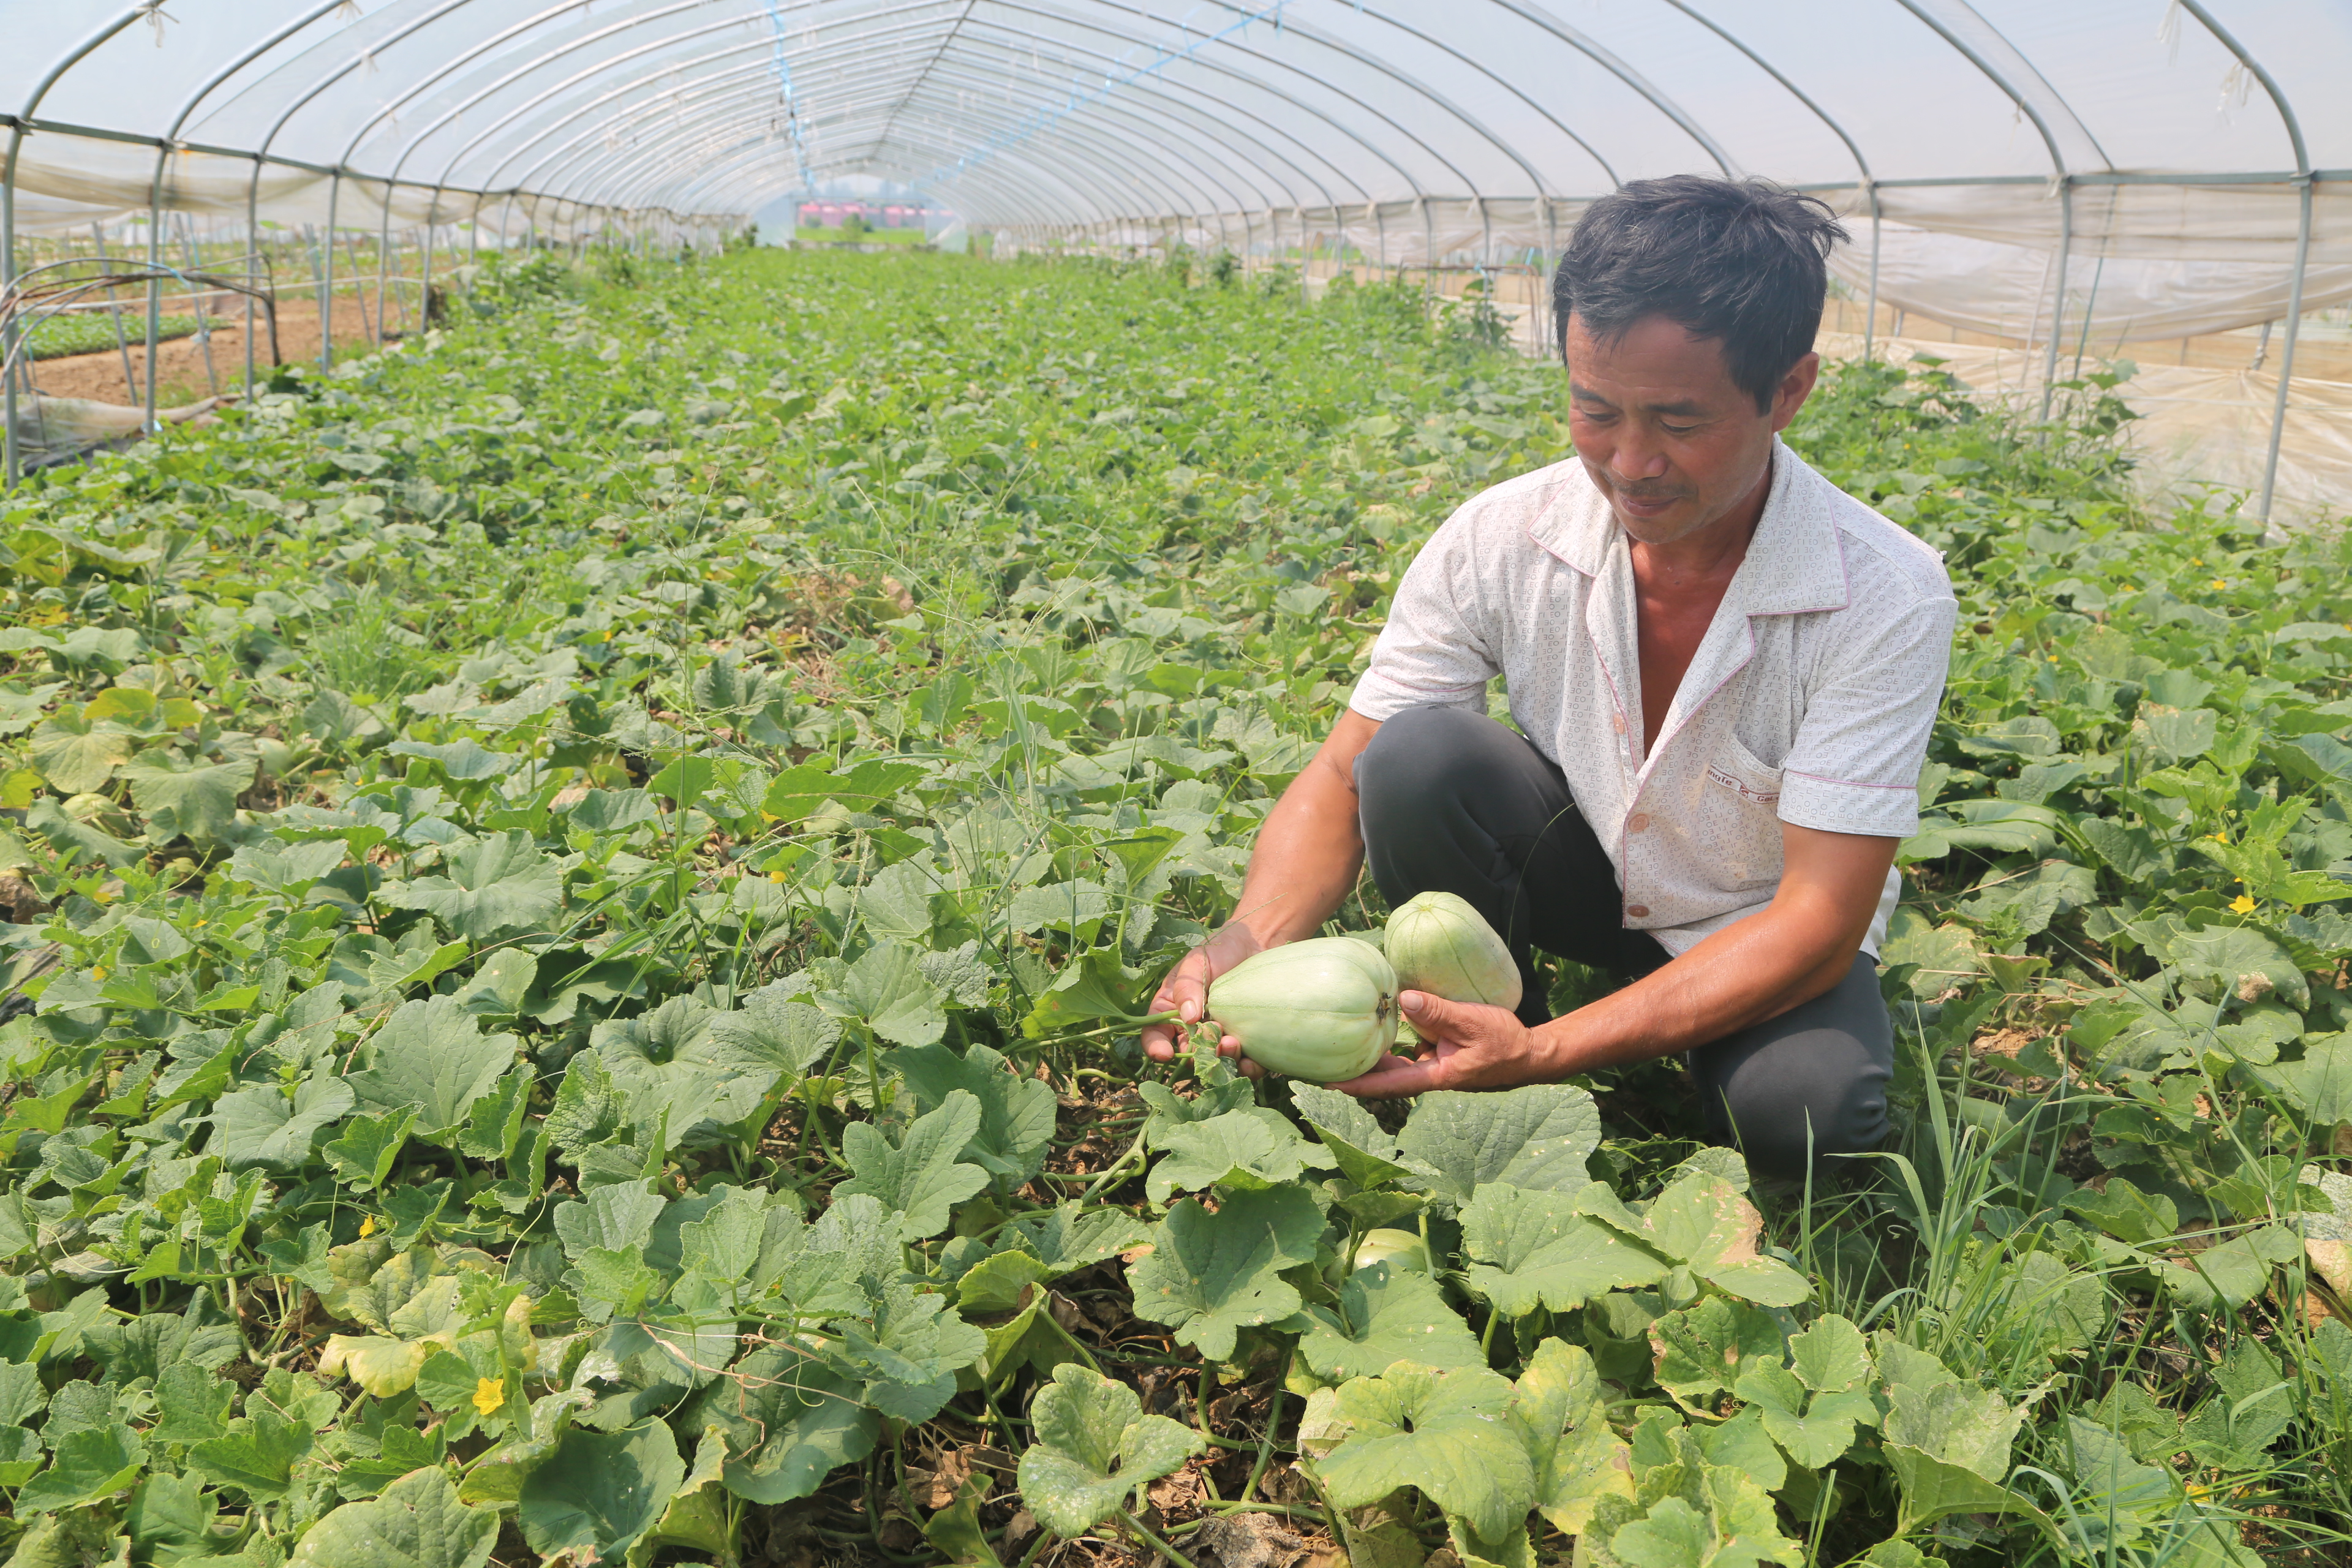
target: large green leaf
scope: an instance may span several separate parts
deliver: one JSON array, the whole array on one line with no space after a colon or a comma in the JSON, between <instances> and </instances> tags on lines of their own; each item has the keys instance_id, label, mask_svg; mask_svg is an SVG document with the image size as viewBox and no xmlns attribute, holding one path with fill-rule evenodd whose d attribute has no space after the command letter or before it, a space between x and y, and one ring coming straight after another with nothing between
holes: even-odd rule
<instances>
[{"instance_id":1,"label":"large green leaf","mask_svg":"<svg viewBox=\"0 0 2352 1568\"><path fill-rule=\"evenodd\" d=\"M1305 1311L1310 1321L1298 1341L1298 1352L1317 1376L1334 1383L1352 1377L1374 1375L1399 1361L1436 1368L1483 1365L1486 1359L1475 1336L1426 1273L1383 1262L1353 1271L1340 1287L1337 1307L1308 1306Z\"/></svg>"},{"instance_id":2,"label":"large green leaf","mask_svg":"<svg viewBox=\"0 0 2352 1568\"><path fill-rule=\"evenodd\" d=\"M932 1236L948 1227L952 1205L977 1194L989 1184L987 1173L980 1165L959 1163L959 1155L981 1129L981 1104L968 1090L952 1090L937 1109L915 1120L895 1146L882 1131L866 1122L854 1122L843 1131L843 1152L855 1175L834 1189L836 1196L869 1194L898 1215L900 1235L910 1241Z\"/></svg>"},{"instance_id":3,"label":"large green leaf","mask_svg":"<svg viewBox=\"0 0 2352 1568\"><path fill-rule=\"evenodd\" d=\"M669 1426L658 1420L620 1431L601 1434L575 1427L566 1432L553 1452L523 1480L516 1515L526 1541L540 1554L592 1550L601 1558L617 1557L661 1520L687 1472Z\"/></svg>"},{"instance_id":4,"label":"large green leaf","mask_svg":"<svg viewBox=\"0 0 2352 1568\"><path fill-rule=\"evenodd\" d=\"M266 1084L224 1096L214 1106L215 1137L210 1148L235 1169L259 1165L278 1169L297 1168L310 1158L313 1143L323 1129L352 1110L357 1100L352 1086L340 1078L318 1077L303 1079L289 1095L277 1084Z\"/></svg>"},{"instance_id":5,"label":"large green leaf","mask_svg":"<svg viewBox=\"0 0 2352 1568\"><path fill-rule=\"evenodd\" d=\"M1472 1261L1466 1276L1471 1289L1508 1316L1523 1316L1540 1306L1567 1312L1605 1291L1649 1285L1665 1278L1672 1263L1591 1217L1577 1213L1573 1196L1555 1192L1530 1192L1496 1182L1482 1186L1462 1214L1464 1249Z\"/></svg>"},{"instance_id":6,"label":"large green leaf","mask_svg":"<svg viewBox=\"0 0 2352 1568\"><path fill-rule=\"evenodd\" d=\"M33 731L29 746L34 765L51 786L68 796L97 790L105 784L116 767L131 757L135 739L111 723L92 724L76 709L61 709Z\"/></svg>"},{"instance_id":7,"label":"large green leaf","mask_svg":"<svg viewBox=\"0 0 2352 1568\"><path fill-rule=\"evenodd\" d=\"M1144 1415L1133 1389L1076 1365L1057 1367L1052 1382L1040 1389L1031 1412L1033 1442L1023 1452L1017 1471L1022 1499L1033 1513L1060 1537L1076 1538L1119 1510L1125 1500L1142 1483L1171 1473L1207 1445L1192 1428L1162 1416Z\"/></svg>"},{"instance_id":8,"label":"large green leaf","mask_svg":"<svg viewBox=\"0 0 2352 1568\"><path fill-rule=\"evenodd\" d=\"M236 820L237 797L255 784L255 764L251 762L213 763L185 763L168 752L146 752L124 764L121 770L138 808L149 816L156 842L183 835L202 844L218 841Z\"/></svg>"},{"instance_id":9,"label":"large green leaf","mask_svg":"<svg viewBox=\"0 0 2352 1568\"><path fill-rule=\"evenodd\" d=\"M1482 1366L1441 1371L1400 1363L1380 1377L1358 1377L1339 1387L1332 1417L1345 1435L1314 1465L1334 1506L1344 1508L1368 1506L1402 1487L1416 1488L1450 1516L1459 1516L1478 1537L1497 1541L1520 1526L1536 1500L1534 1458L1506 1416L1515 1391L1509 1382Z\"/></svg>"},{"instance_id":10,"label":"large green leaf","mask_svg":"<svg viewBox=\"0 0 2352 1568\"><path fill-rule=\"evenodd\" d=\"M147 1460L146 1446L138 1434L118 1420L68 1432L56 1441L50 1467L25 1481L15 1501L19 1518L70 1507L112 1494L131 1485Z\"/></svg>"},{"instance_id":11,"label":"large green leaf","mask_svg":"<svg viewBox=\"0 0 2352 1568\"><path fill-rule=\"evenodd\" d=\"M961 1058L943 1046L904 1047L891 1055L891 1064L921 1111L936 1109L958 1089L971 1094L981 1111L979 1127L961 1157L977 1163L1003 1186L1015 1187L1034 1178L1042 1169L1055 1129L1055 1098L1049 1085L1017 1071L1003 1055L975 1042Z\"/></svg>"},{"instance_id":12,"label":"large green leaf","mask_svg":"<svg viewBox=\"0 0 2352 1568\"><path fill-rule=\"evenodd\" d=\"M1493 1182L1538 1191L1574 1192L1591 1180L1585 1161L1601 1141L1599 1112L1590 1094L1570 1085L1534 1085L1501 1092L1433 1092L1420 1097L1396 1144L1402 1161L1427 1182L1435 1196L1457 1206L1467 1204L1478 1186Z\"/></svg>"},{"instance_id":13,"label":"large green leaf","mask_svg":"<svg viewBox=\"0 0 2352 1568\"><path fill-rule=\"evenodd\" d=\"M722 1484L734 1494L761 1505L781 1504L811 1495L832 1470L866 1457L882 1428L879 1415L863 1405L858 1383L823 1364L793 1346L776 1345L755 1350L727 1370L689 1408L694 1422L719 1426L728 1445Z\"/></svg>"},{"instance_id":14,"label":"large green leaf","mask_svg":"<svg viewBox=\"0 0 2352 1568\"><path fill-rule=\"evenodd\" d=\"M388 885L381 896L387 905L425 910L455 934L479 944L513 933L542 931L562 905L562 874L557 864L540 851L529 832L512 830L488 836L450 852L446 862L446 875L422 878L404 884Z\"/></svg>"},{"instance_id":15,"label":"large green leaf","mask_svg":"<svg viewBox=\"0 0 2352 1568\"><path fill-rule=\"evenodd\" d=\"M1609 1425L1608 1392L1588 1352L1558 1340L1546 1340L1538 1347L1517 1383L1508 1415L1528 1454L1535 1479L1535 1508L1556 1528L1571 1536L1581 1535L1601 1497L1617 1495L1630 1500L1634 1494L1629 1449Z\"/></svg>"},{"instance_id":16,"label":"large green leaf","mask_svg":"<svg viewBox=\"0 0 2352 1568\"><path fill-rule=\"evenodd\" d=\"M419 1469L392 1483L376 1500L346 1503L327 1514L300 1539L290 1562L298 1568L483 1568L497 1540L499 1519L495 1510L465 1506L446 1474L437 1467Z\"/></svg>"},{"instance_id":17,"label":"large green leaf","mask_svg":"<svg viewBox=\"0 0 2352 1568\"><path fill-rule=\"evenodd\" d=\"M509 1033L487 1034L455 995L438 995L401 1005L368 1043L363 1068L346 1077L360 1103L379 1113L412 1109L417 1112L416 1135L429 1139L443 1137L464 1124L470 1107L491 1089L516 1060L518 1038Z\"/></svg>"},{"instance_id":18,"label":"large green leaf","mask_svg":"<svg viewBox=\"0 0 2352 1568\"><path fill-rule=\"evenodd\" d=\"M1146 1177L1145 1193L1151 1201L1161 1204L1175 1191L1199 1191L1214 1185L1233 1190L1256 1190L1296 1184L1307 1168L1329 1163L1328 1156L1306 1141L1280 1113L1252 1107L1170 1128L1154 1141L1167 1154Z\"/></svg>"},{"instance_id":19,"label":"large green leaf","mask_svg":"<svg viewBox=\"0 0 2352 1568\"><path fill-rule=\"evenodd\" d=\"M1323 1219L1306 1192L1291 1187L1233 1193L1213 1215L1196 1200L1180 1201L1153 1232L1152 1254L1129 1268L1128 1278L1137 1317L1171 1326L1177 1339L1213 1360L1230 1357L1239 1329L1282 1320L1299 1309L1300 1296L1279 1274L1282 1269L1313 1259Z\"/></svg>"},{"instance_id":20,"label":"large green leaf","mask_svg":"<svg viewBox=\"0 0 2352 1568\"><path fill-rule=\"evenodd\" d=\"M608 1068L614 1090L625 1099L631 1117L648 1142L660 1131L673 1146L698 1147L718 1140L720 1131L754 1113L783 1071L742 1050L743 1035L722 1029L727 1015L691 996L675 996L648 1012L596 1025L590 1042Z\"/></svg>"}]
</instances>

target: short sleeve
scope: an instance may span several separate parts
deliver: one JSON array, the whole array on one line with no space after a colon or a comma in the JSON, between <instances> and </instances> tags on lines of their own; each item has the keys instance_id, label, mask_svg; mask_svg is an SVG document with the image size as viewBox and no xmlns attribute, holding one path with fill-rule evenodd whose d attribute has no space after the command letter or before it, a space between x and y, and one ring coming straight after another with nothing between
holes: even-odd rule
<instances>
[{"instance_id":1,"label":"short sleeve","mask_svg":"<svg viewBox=\"0 0 2352 1568\"><path fill-rule=\"evenodd\" d=\"M1916 830L1919 814L1917 784L1947 678L1957 607L1950 597L1926 597L1833 651L1825 681L1810 692L1793 746L1785 759L1779 813L1781 821L1823 831L1892 837L1906 837Z\"/></svg>"},{"instance_id":2,"label":"short sleeve","mask_svg":"<svg viewBox=\"0 0 2352 1568\"><path fill-rule=\"evenodd\" d=\"M1413 560L1392 599L1386 624L1349 702L1352 710L1381 722L1412 707L1432 705L1466 707L1485 711L1486 684L1501 669L1489 647L1475 568L1471 518L1459 512L1432 537Z\"/></svg>"}]
</instances>

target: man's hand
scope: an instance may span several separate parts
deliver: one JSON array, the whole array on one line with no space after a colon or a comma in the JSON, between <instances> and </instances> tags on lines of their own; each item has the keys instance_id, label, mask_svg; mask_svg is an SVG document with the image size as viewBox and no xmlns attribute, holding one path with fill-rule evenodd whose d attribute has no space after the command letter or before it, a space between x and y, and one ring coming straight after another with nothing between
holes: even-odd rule
<instances>
[{"instance_id":1,"label":"man's hand","mask_svg":"<svg viewBox=\"0 0 2352 1568\"><path fill-rule=\"evenodd\" d=\"M1425 992L1407 990L1400 994L1399 1005L1423 1042L1417 1061L1389 1054L1361 1077L1328 1086L1365 1100L1405 1098L1431 1090L1507 1088L1545 1080L1556 1075L1545 1043L1510 1011L1498 1006L1453 1002Z\"/></svg>"},{"instance_id":2,"label":"man's hand","mask_svg":"<svg viewBox=\"0 0 2352 1568\"><path fill-rule=\"evenodd\" d=\"M1176 1011L1181 1022L1156 1024L1145 1028L1141 1037L1147 1056L1154 1061L1172 1061L1178 1049L1181 1027L1197 1023L1204 1016L1208 988L1215 979L1263 949L1260 941L1245 925L1230 924L1220 929L1189 954L1171 973L1152 1000L1152 1012ZM1227 1036L1220 1040L1219 1052L1230 1058L1239 1055L1241 1041ZM1255 1075L1255 1064L1244 1062L1243 1069Z\"/></svg>"}]
</instances>

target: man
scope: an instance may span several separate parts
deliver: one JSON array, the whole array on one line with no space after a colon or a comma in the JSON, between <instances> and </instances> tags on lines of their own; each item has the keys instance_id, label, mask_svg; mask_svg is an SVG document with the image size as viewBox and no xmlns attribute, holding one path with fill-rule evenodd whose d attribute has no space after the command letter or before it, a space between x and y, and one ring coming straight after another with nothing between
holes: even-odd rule
<instances>
[{"instance_id":1,"label":"man","mask_svg":"<svg viewBox=\"0 0 2352 1568\"><path fill-rule=\"evenodd\" d=\"M1434 889L1471 901L1511 946L1527 988L1517 1013L1407 992L1399 1004L1422 1042L1417 1061L1393 1056L1341 1089L1368 1099L1509 1087L1670 1055L1685 1055L1717 1128L1766 1173L1801 1174L1814 1157L1870 1148L1883 1137L1893 1039L1874 963L1900 887L1893 856L1917 822L1916 783L1946 674L1956 606L1938 555L1811 470L1778 439L1815 386L1827 252L1844 235L1822 204L1768 184L1681 176L1633 184L1593 205L1578 225L1555 281L1575 458L1481 493L1440 527L1407 572L1349 710L1263 825L1235 917L1176 968L1154 1005L1197 1021L1212 979L1258 950L1314 934L1349 893L1364 861L1391 905ZM1631 984L1554 1019L1528 963L1531 946L1617 973ZM1499 673L1519 734L1486 717L1486 682ZM1147 1034L1153 1058L1171 1055L1173 1029Z\"/></svg>"}]
</instances>

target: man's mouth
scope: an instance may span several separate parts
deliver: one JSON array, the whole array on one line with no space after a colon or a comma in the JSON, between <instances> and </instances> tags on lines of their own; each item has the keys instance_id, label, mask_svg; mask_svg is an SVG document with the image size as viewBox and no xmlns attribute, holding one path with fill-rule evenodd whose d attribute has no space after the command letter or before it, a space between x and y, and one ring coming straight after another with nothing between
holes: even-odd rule
<instances>
[{"instance_id":1,"label":"man's mouth","mask_svg":"<svg viewBox=\"0 0 2352 1568\"><path fill-rule=\"evenodd\" d=\"M1643 493L1618 489L1614 492L1616 500L1627 510L1640 515L1657 515L1685 499L1679 492Z\"/></svg>"}]
</instances>

